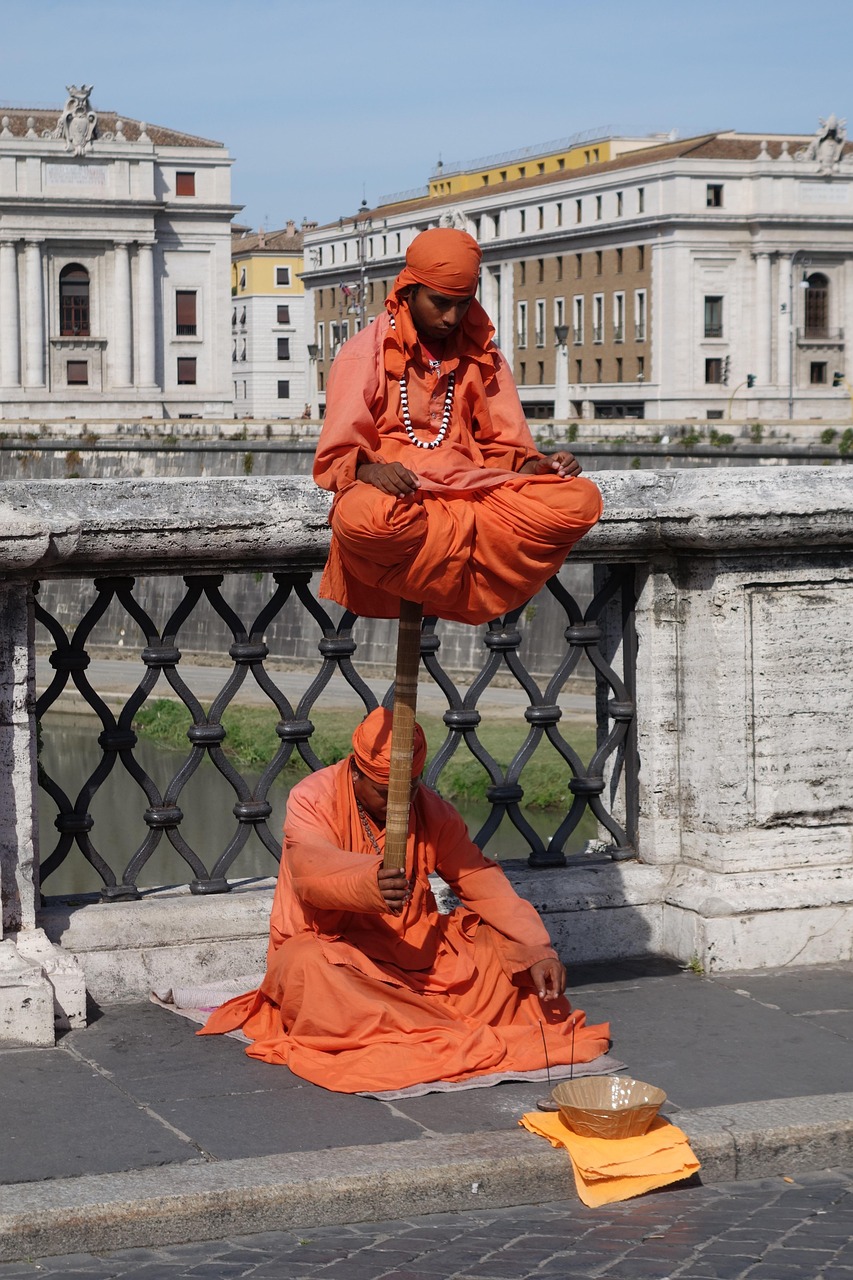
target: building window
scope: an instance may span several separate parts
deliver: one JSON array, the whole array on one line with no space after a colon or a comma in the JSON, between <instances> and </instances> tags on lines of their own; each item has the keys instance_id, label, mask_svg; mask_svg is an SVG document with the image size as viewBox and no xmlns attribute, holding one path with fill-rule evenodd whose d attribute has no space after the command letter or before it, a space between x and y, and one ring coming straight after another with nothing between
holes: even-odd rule
<instances>
[{"instance_id":1,"label":"building window","mask_svg":"<svg viewBox=\"0 0 853 1280\"><path fill-rule=\"evenodd\" d=\"M277 287L289 287L291 282L290 268L286 266L277 266L275 269L275 282Z\"/></svg>"},{"instance_id":2,"label":"building window","mask_svg":"<svg viewBox=\"0 0 853 1280\"><path fill-rule=\"evenodd\" d=\"M519 380L521 386L526 384L526 362L521 362L519 366L520 373Z\"/></svg>"},{"instance_id":3,"label":"building window","mask_svg":"<svg viewBox=\"0 0 853 1280\"><path fill-rule=\"evenodd\" d=\"M602 220L602 205L603 203L601 194L596 197L596 220Z\"/></svg>"},{"instance_id":4,"label":"building window","mask_svg":"<svg viewBox=\"0 0 853 1280\"><path fill-rule=\"evenodd\" d=\"M526 177L526 166L518 166L518 175L519 179Z\"/></svg>"},{"instance_id":5,"label":"building window","mask_svg":"<svg viewBox=\"0 0 853 1280\"><path fill-rule=\"evenodd\" d=\"M67 384L70 386L88 385L88 362L85 360L69 360L66 364L66 374Z\"/></svg>"},{"instance_id":6,"label":"building window","mask_svg":"<svg viewBox=\"0 0 853 1280\"><path fill-rule=\"evenodd\" d=\"M289 380L277 380L277 398L280 399L290 399L290 384Z\"/></svg>"},{"instance_id":7,"label":"building window","mask_svg":"<svg viewBox=\"0 0 853 1280\"><path fill-rule=\"evenodd\" d=\"M177 357L177 381L178 385L196 385L197 380L196 371L197 361L195 357Z\"/></svg>"},{"instance_id":8,"label":"building window","mask_svg":"<svg viewBox=\"0 0 853 1280\"><path fill-rule=\"evenodd\" d=\"M556 268L556 280L560 282L563 278L563 259L562 255L558 255L555 260Z\"/></svg>"},{"instance_id":9,"label":"building window","mask_svg":"<svg viewBox=\"0 0 853 1280\"><path fill-rule=\"evenodd\" d=\"M646 290L636 290L634 296L635 341L645 341L646 337Z\"/></svg>"},{"instance_id":10,"label":"building window","mask_svg":"<svg viewBox=\"0 0 853 1280\"><path fill-rule=\"evenodd\" d=\"M723 207L723 184L706 184L706 207L711 208L719 208Z\"/></svg>"},{"instance_id":11,"label":"building window","mask_svg":"<svg viewBox=\"0 0 853 1280\"><path fill-rule=\"evenodd\" d=\"M244 363L247 359L247 341L245 337L242 341L241 353L240 354L240 360Z\"/></svg>"},{"instance_id":12,"label":"building window","mask_svg":"<svg viewBox=\"0 0 853 1280\"><path fill-rule=\"evenodd\" d=\"M318 350L317 354L319 359L325 359L325 324L321 321L317 326L317 344Z\"/></svg>"},{"instance_id":13,"label":"building window","mask_svg":"<svg viewBox=\"0 0 853 1280\"><path fill-rule=\"evenodd\" d=\"M197 291L178 290L175 295L176 315L176 335L181 336L195 336L197 332Z\"/></svg>"},{"instance_id":14,"label":"building window","mask_svg":"<svg viewBox=\"0 0 853 1280\"><path fill-rule=\"evenodd\" d=\"M523 233L526 231L526 210L522 209L519 214L520 222L520 232Z\"/></svg>"},{"instance_id":15,"label":"building window","mask_svg":"<svg viewBox=\"0 0 853 1280\"><path fill-rule=\"evenodd\" d=\"M623 357L616 357L616 380L618 384L623 382Z\"/></svg>"},{"instance_id":16,"label":"building window","mask_svg":"<svg viewBox=\"0 0 853 1280\"><path fill-rule=\"evenodd\" d=\"M827 385L827 362L810 362L810 385Z\"/></svg>"},{"instance_id":17,"label":"building window","mask_svg":"<svg viewBox=\"0 0 853 1280\"><path fill-rule=\"evenodd\" d=\"M583 364L582 359L576 359L575 363L576 369L576 383L583 383Z\"/></svg>"},{"instance_id":18,"label":"building window","mask_svg":"<svg viewBox=\"0 0 853 1280\"><path fill-rule=\"evenodd\" d=\"M616 194L616 216L620 218L623 214L623 192L619 191Z\"/></svg>"},{"instance_id":19,"label":"building window","mask_svg":"<svg viewBox=\"0 0 853 1280\"><path fill-rule=\"evenodd\" d=\"M545 346L545 300L538 299L535 305L535 330L536 346L540 348Z\"/></svg>"},{"instance_id":20,"label":"building window","mask_svg":"<svg viewBox=\"0 0 853 1280\"><path fill-rule=\"evenodd\" d=\"M537 369L538 377L538 384L543 386L545 381L544 366L544 362L539 360Z\"/></svg>"},{"instance_id":21,"label":"building window","mask_svg":"<svg viewBox=\"0 0 853 1280\"><path fill-rule=\"evenodd\" d=\"M60 314L60 336L90 336L89 296L90 292L89 275L85 268L77 264L71 264L62 269L59 279Z\"/></svg>"},{"instance_id":22,"label":"building window","mask_svg":"<svg viewBox=\"0 0 853 1280\"><path fill-rule=\"evenodd\" d=\"M528 321L528 305L526 301L520 301L517 305L517 346L522 349L527 347Z\"/></svg>"},{"instance_id":23,"label":"building window","mask_svg":"<svg viewBox=\"0 0 853 1280\"><path fill-rule=\"evenodd\" d=\"M637 190L638 204L638 212L643 213L645 209L645 189L641 187Z\"/></svg>"},{"instance_id":24,"label":"building window","mask_svg":"<svg viewBox=\"0 0 853 1280\"><path fill-rule=\"evenodd\" d=\"M563 297L554 298L554 320L555 326L563 326L565 323L565 301Z\"/></svg>"},{"instance_id":25,"label":"building window","mask_svg":"<svg viewBox=\"0 0 853 1280\"><path fill-rule=\"evenodd\" d=\"M595 253L595 258L596 268L595 275L602 275L602 268L603 256L601 250L597 250Z\"/></svg>"},{"instance_id":26,"label":"building window","mask_svg":"<svg viewBox=\"0 0 853 1280\"><path fill-rule=\"evenodd\" d=\"M196 196L195 173L191 171L178 171L176 174L176 180L175 191L177 196Z\"/></svg>"},{"instance_id":27,"label":"building window","mask_svg":"<svg viewBox=\"0 0 853 1280\"><path fill-rule=\"evenodd\" d=\"M499 178L501 182L506 182L507 178L508 172L507 170L501 170L499 173Z\"/></svg>"},{"instance_id":28,"label":"building window","mask_svg":"<svg viewBox=\"0 0 853 1280\"><path fill-rule=\"evenodd\" d=\"M645 357L639 356L637 359L637 381L644 381L645 371Z\"/></svg>"},{"instance_id":29,"label":"building window","mask_svg":"<svg viewBox=\"0 0 853 1280\"><path fill-rule=\"evenodd\" d=\"M593 343L601 343L604 341L604 294L597 294L593 296Z\"/></svg>"},{"instance_id":30,"label":"building window","mask_svg":"<svg viewBox=\"0 0 853 1280\"><path fill-rule=\"evenodd\" d=\"M523 260L519 264L519 281L520 285L525 285L526 281L526 264Z\"/></svg>"},{"instance_id":31,"label":"building window","mask_svg":"<svg viewBox=\"0 0 853 1280\"><path fill-rule=\"evenodd\" d=\"M575 344L582 344L584 339L584 298L580 295L573 298L573 340Z\"/></svg>"},{"instance_id":32,"label":"building window","mask_svg":"<svg viewBox=\"0 0 853 1280\"><path fill-rule=\"evenodd\" d=\"M565 170L565 157L559 157L557 161L557 166L558 170Z\"/></svg>"},{"instance_id":33,"label":"building window","mask_svg":"<svg viewBox=\"0 0 853 1280\"><path fill-rule=\"evenodd\" d=\"M595 358L596 383L601 383L603 379L602 376L602 358Z\"/></svg>"},{"instance_id":34,"label":"building window","mask_svg":"<svg viewBox=\"0 0 853 1280\"><path fill-rule=\"evenodd\" d=\"M556 226L563 226L563 202L557 202L555 207L556 221Z\"/></svg>"},{"instance_id":35,"label":"building window","mask_svg":"<svg viewBox=\"0 0 853 1280\"><path fill-rule=\"evenodd\" d=\"M232 327L236 327L237 323L237 312L236 307L232 311L232 320L231 318Z\"/></svg>"},{"instance_id":36,"label":"building window","mask_svg":"<svg viewBox=\"0 0 853 1280\"><path fill-rule=\"evenodd\" d=\"M537 279L539 283L544 282L544 259L537 259Z\"/></svg>"},{"instance_id":37,"label":"building window","mask_svg":"<svg viewBox=\"0 0 853 1280\"><path fill-rule=\"evenodd\" d=\"M290 339L287 337L281 337L277 339L277 360L290 360Z\"/></svg>"},{"instance_id":38,"label":"building window","mask_svg":"<svg viewBox=\"0 0 853 1280\"><path fill-rule=\"evenodd\" d=\"M240 273L240 289L243 290L246 288L247 280L247 273L246 268L247 267L243 266Z\"/></svg>"},{"instance_id":39,"label":"building window","mask_svg":"<svg viewBox=\"0 0 853 1280\"><path fill-rule=\"evenodd\" d=\"M576 269L575 273L577 279L582 278L582 273L583 255L580 253L575 253L575 260Z\"/></svg>"},{"instance_id":40,"label":"building window","mask_svg":"<svg viewBox=\"0 0 853 1280\"><path fill-rule=\"evenodd\" d=\"M704 299L704 338L723 338L723 297L716 295L710 296L706 295Z\"/></svg>"},{"instance_id":41,"label":"building window","mask_svg":"<svg viewBox=\"0 0 853 1280\"><path fill-rule=\"evenodd\" d=\"M623 271L623 249L619 246L616 250L616 273L620 275Z\"/></svg>"},{"instance_id":42,"label":"building window","mask_svg":"<svg viewBox=\"0 0 853 1280\"><path fill-rule=\"evenodd\" d=\"M637 267L638 271L644 270L645 258L645 246L641 245L637 247Z\"/></svg>"},{"instance_id":43,"label":"building window","mask_svg":"<svg viewBox=\"0 0 853 1280\"><path fill-rule=\"evenodd\" d=\"M807 280L808 288L805 292L805 336L812 338L829 337L828 323L829 319L829 280L825 274L817 272L810 275Z\"/></svg>"},{"instance_id":44,"label":"building window","mask_svg":"<svg viewBox=\"0 0 853 1280\"><path fill-rule=\"evenodd\" d=\"M289 324L290 322L289 305L278 305L276 311L276 322L279 324Z\"/></svg>"},{"instance_id":45,"label":"building window","mask_svg":"<svg viewBox=\"0 0 853 1280\"><path fill-rule=\"evenodd\" d=\"M577 198L575 202L576 206L576 223L582 223L582 199Z\"/></svg>"},{"instance_id":46,"label":"building window","mask_svg":"<svg viewBox=\"0 0 853 1280\"><path fill-rule=\"evenodd\" d=\"M613 317L614 331L613 338L615 343L622 343L624 340L625 294L620 292L613 295Z\"/></svg>"},{"instance_id":47,"label":"building window","mask_svg":"<svg viewBox=\"0 0 853 1280\"><path fill-rule=\"evenodd\" d=\"M538 229L544 229L544 206L537 206L537 215Z\"/></svg>"},{"instance_id":48,"label":"building window","mask_svg":"<svg viewBox=\"0 0 853 1280\"><path fill-rule=\"evenodd\" d=\"M705 384L722 385L723 379L723 361L721 357L705 358Z\"/></svg>"}]
</instances>

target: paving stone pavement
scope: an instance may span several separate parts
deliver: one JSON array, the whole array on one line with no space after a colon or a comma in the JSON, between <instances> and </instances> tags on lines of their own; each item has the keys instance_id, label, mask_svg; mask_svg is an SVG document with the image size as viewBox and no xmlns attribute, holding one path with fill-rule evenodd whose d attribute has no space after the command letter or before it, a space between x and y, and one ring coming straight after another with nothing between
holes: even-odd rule
<instances>
[{"instance_id":1,"label":"paving stone pavement","mask_svg":"<svg viewBox=\"0 0 853 1280\"><path fill-rule=\"evenodd\" d=\"M196 1280L302 1280L624 1280L853 1280L853 1167L782 1178L707 1186L685 1185L600 1209L587 1209L575 1200L525 1207L415 1216L395 1221L265 1233L210 1242L118 1251L108 1255L79 1254L0 1264L0 1278L78 1276L92 1280L181 1280L182 1276Z\"/></svg>"}]
</instances>

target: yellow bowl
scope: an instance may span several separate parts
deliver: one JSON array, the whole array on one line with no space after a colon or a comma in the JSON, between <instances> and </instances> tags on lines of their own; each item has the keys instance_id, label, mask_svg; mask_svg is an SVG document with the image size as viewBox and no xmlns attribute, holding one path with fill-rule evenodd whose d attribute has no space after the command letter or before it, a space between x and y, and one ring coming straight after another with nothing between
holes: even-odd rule
<instances>
[{"instance_id":1,"label":"yellow bowl","mask_svg":"<svg viewBox=\"0 0 853 1280\"><path fill-rule=\"evenodd\" d=\"M659 1088L626 1076L603 1076L599 1077L582 1077L575 1080L563 1081L554 1088L551 1096L558 1107L564 1123L575 1132L584 1136L608 1138L624 1138L647 1133L667 1095Z\"/></svg>"}]
</instances>

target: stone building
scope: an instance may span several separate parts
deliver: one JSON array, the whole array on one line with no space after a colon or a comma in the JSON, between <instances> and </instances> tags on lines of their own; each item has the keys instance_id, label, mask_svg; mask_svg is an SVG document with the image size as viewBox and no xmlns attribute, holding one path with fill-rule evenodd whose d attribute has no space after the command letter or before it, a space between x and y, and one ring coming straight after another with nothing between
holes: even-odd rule
<instances>
[{"instance_id":1,"label":"stone building","mask_svg":"<svg viewBox=\"0 0 853 1280\"><path fill-rule=\"evenodd\" d=\"M289 419L311 416L313 395L310 383L302 281L303 236L292 221L282 230L237 233L232 240L231 310L234 417L243 418Z\"/></svg>"},{"instance_id":2,"label":"stone building","mask_svg":"<svg viewBox=\"0 0 853 1280\"><path fill-rule=\"evenodd\" d=\"M114 418L219 416L231 412L230 347L228 298L231 224L230 157L222 144L95 110L90 103L92 86L69 86L67 103L62 111L7 109L0 120L0 416L7 419Z\"/></svg>"},{"instance_id":3,"label":"stone building","mask_svg":"<svg viewBox=\"0 0 853 1280\"><path fill-rule=\"evenodd\" d=\"M480 297L495 323L499 345L510 360L529 417L741 418L838 420L850 416L844 331L853 333L853 158L843 123L830 116L813 137L718 133L689 138L606 139L539 148L451 168L440 166L422 191L406 193L305 235L307 308L317 347L320 394L339 343L377 313L414 235L431 225L452 225L469 230L483 246Z\"/></svg>"}]
</instances>

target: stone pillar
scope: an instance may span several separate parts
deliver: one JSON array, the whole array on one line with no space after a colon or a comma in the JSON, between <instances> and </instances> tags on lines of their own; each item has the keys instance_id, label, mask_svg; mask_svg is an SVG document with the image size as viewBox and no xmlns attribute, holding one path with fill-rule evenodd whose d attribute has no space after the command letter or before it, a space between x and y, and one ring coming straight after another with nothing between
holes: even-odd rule
<instances>
[{"instance_id":1,"label":"stone pillar","mask_svg":"<svg viewBox=\"0 0 853 1280\"><path fill-rule=\"evenodd\" d=\"M504 262L500 264L499 273L500 284L499 295L500 302L499 315L500 322L499 343L502 352L512 369L514 362L515 325L514 307L513 262Z\"/></svg>"},{"instance_id":2,"label":"stone pillar","mask_svg":"<svg viewBox=\"0 0 853 1280\"><path fill-rule=\"evenodd\" d=\"M20 386L20 319L17 256L15 241L3 241L0 245L0 382L5 388Z\"/></svg>"},{"instance_id":3,"label":"stone pillar","mask_svg":"<svg viewBox=\"0 0 853 1280\"><path fill-rule=\"evenodd\" d=\"M795 321L795 316L789 312L793 309L791 282L792 278L792 259L790 255L779 257L778 286L777 368L776 381L781 390L787 395L790 385L792 368L791 363L792 331Z\"/></svg>"},{"instance_id":4,"label":"stone pillar","mask_svg":"<svg viewBox=\"0 0 853 1280\"><path fill-rule=\"evenodd\" d=\"M566 421L570 413L569 351L567 342L558 342L555 351L555 398L554 415L555 421Z\"/></svg>"},{"instance_id":5,"label":"stone pillar","mask_svg":"<svg viewBox=\"0 0 853 1280\"><path fill-rule=\"evenodd\" d=\"M137 323L138 385L142 387L156 387L155 283L153 245L141 242L138 247L138 290L136 315Z\"/></svg>"},{"instance_id":6,"label":"stone pillar","mask_svg":"<svg viewBox=\"0 0 853 1280\"><path fill-rule=\"evenodd\" d=\"M772 371L771 261L769 253L763 252L756 254L756 289L755 293L756 321L755 331L756 335L755 372L758 385L764 387L771 383Z\"/></svg>"},{"instance_id":7,"label":"stone pillar","mask_svg":"<svg viewBox=\"0 0 853 1280\"><path fill-rule=\"evenodd\" d=\"M26 385L33 388L45 386L45 326L41 247L38 241L27 241L25 256L26 310Z\"/></svg>"},{"instance_id":8,"label":"stone pillar","mask_svg":"<svg viewBox=\"0 0 853 1280\"><path fill-rule=\"evenodd\" d=\"M114 258L113 265L114 277L112 317L112 330L109 341L111 378L111 385L115 387L128 387L132 385L131 330L131 290L129 249L127 243L117 241L114 246Z\"/></svg>"}]
</instances>

